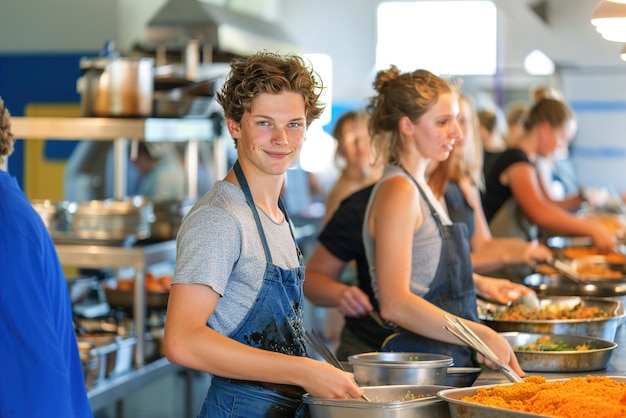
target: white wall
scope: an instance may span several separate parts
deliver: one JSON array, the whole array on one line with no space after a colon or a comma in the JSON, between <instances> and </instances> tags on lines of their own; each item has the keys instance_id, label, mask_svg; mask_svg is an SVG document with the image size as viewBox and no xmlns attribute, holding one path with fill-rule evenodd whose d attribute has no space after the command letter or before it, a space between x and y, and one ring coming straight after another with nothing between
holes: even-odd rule
<instances>
[{"instance_id":1,"label":"white wall","mask_svg":"<svg viewBox=\"0 0 626 418\"><path fill-rule=\"evenodd\" d=\"M544 22L531 12L527 5L532 0L494 0L499 9L501 53L505 84L500 86L491 80L467 80L467 88L475 90L482 100L499 88L513 88L522 92L526 83L531 83L522 70L523 57L533 48L540 48L556 60L562 75L548 79L562 88L567 99L575 105L579 122L577 145L601 150L611 148L617 155L600 158L577 157L575 161L583 183L594 184L610 179L622 188L626 188L625 161L619 154L624 150L623 139L625 110L619 107L626 102L626 64L618 59L622 44L602 40L588 21L597 0L577 0L574 8L572 0L549 0L549 22ZM18 0L5 0L0 7L0 53L14 53L97 50L106 39L114 39L119 49L126 50L143 37L146 23L166 0ZM252 4L285 28L306 53L325 53L333 60L333 101L361 101L371 94L374 74L376 39L376 11L381 0L256 0ZM581 109L576 103L585 104Z\"/></svg>"}]
</instances>

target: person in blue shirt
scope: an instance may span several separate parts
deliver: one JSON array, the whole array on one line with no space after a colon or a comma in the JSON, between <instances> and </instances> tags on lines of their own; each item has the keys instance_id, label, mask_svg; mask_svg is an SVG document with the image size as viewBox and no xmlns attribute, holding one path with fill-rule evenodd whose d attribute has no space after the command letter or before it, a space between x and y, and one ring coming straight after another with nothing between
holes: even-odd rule
<instances>
[{"instance_id":1,"label":"person in blue shirt","mask_svg":"<svg viewBox=\"0 0 626 418\"><path fill-rule=\"evenodd\" d=\"M67 284L53 242L41 218L19 186L15 178L5 171L0 171L0 222L2 230L0 237L0 416L4 418L19 417L43 417L88 418L93 416L86 393L83 372L72 321L72 311ZM14 141L10 124L10 115L0 97L0 163L12 153Z\"/></svg>"}]
</instances>

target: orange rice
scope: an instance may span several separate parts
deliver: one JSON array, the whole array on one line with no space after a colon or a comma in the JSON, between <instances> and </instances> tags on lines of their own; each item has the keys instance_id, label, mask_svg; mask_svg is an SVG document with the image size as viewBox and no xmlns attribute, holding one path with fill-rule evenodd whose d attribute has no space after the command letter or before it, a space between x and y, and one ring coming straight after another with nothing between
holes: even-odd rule
<instances>
[{"instance_id":1,"label":"orange rice","mask_svg":"<svg viewBox=\"0 0 626 418\"><path fill-rule=\"evenodd\" d=\"M475 395L463 397L462 400L483 405L528 413L567 418L610 418L626 416L626 382L619 382L607 377L590 375L586 377L575 377L568 380L547 382L544 376L532 376L525 378L523 382L505 386L478 388Z\"/></svg>"}]
</instances>

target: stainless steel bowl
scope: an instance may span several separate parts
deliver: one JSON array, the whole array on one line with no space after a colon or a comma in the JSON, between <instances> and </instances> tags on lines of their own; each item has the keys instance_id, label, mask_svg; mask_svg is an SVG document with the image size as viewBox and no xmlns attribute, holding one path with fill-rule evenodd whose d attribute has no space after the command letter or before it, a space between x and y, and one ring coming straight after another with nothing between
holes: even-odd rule
<instances>
[{"instance_id":1,"label":"stainless steel bowl","mask_svg":"<svg viewBox=\"0 0 626 418\"><path fill-rule=\"evenodd\" d=\"M478 378L482 371L482 369L478 367L448 367L444 384L447 386L456 387L465 387L472 386Z\"/></svg>"},{"instance_id":2,"label":"stainless steel bowl","mask_svg":"<svg viewBox=\"0 0 626 418\"><path fill-rule=\"evenodd\" d=\"M427 418L445 418L450 416L448 405L436 396L439 391L450 388L449 386L429 385L388 385L382 386L362 387L363 391L373 402L365 402L360 399L338 400L310 397L306 393L303 397L303 402L308 404L310 412L312 418L408 418L412 417ZM404 400L407 394L415 395L416 399L410 400Z\"/></svg>"},{"instance_id":3,"label":"stainless steel bowl","mask_svg":"<svg viewBox=\"0 0 626 418\"><path fill-rule=\"evenodd\" d=\"M356 381L362 386L395 385L444 385L448 367L452 366L453 360L451 356L427 353L401 352L370 352L351 356L347 359L353 368Z\"/></svg>"},{"instance_id":4,"label":"stainless steel bowl","mask_svg":"<svg viewBox=\"0 0 626 418\"><path fill-rule=\"evenodd\" d=\"M521 367L524 371L541 372L585 372L605 369L617 344L613 342L591 337L572 335L540 334L511 332L501 334L513 347ZM539 337L548 336L552 342L561 342L569 346L588 345L590 349L579 351L534 351L520 350L515 348L536 341Z\"/></svg>"},{"instance_id":5,"label":"stainless steel bowl","mask_svg":"<svg viewBox=\"0 0 626 418\"><path fill-rule=\"evenodd\" d=\"M624 317L624 308L620 301L608 298L585 298L572 296L566 297L540 298L541 306L549 305L572 306L581 303L585 306L595 306L608 312L611 316L607 318L560 320L501 320L492 318L495 311L507 309L504 305L486 304L479 308L479 317L482 322L498 332L511 332L511 331L542 334L560 334L590 336L614 342L617 329Z\"/></svg>"}]
</instances>

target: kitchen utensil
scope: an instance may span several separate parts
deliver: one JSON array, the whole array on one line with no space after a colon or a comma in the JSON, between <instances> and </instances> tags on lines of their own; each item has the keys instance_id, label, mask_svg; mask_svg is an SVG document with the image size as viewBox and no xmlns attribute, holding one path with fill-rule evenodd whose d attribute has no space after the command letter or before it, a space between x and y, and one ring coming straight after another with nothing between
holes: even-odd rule
<instances>
[{"instance_id":1,"label":"kitchen utensil","mask_svg":"<svg viewBox=\"0 0 626 418\"><path fill-rule=\"evenodd\" d=\"M547 263L552 267L559 273L565 277L577 283L582 284L586 284L584 280L581 279L571 265L563 261L556 258L553 258L551 262Z\"/></svg>"},{"instance_id":2,"label":"kitchen utensil","mask_svg":"<svg viewBox=\"0 0 626 418\"><path fill-rule=\"evenodd\" d=\"M447 369L453 365L452 357L445 355L428 353L406 352L370 352L349 356L348 361L352 365L356 381L364 386L421 384L419 385L444 385L447 373Z\"/></svg>"},{"instance_id":3,"label":"kitchen utensil","mask_svg":"<svg viewBox=\"0 0 626 418\"><path fill-rule=\"evenodd\" d=\"M464 387L471 386L478 378L482 371L482 369L478 367L448 367L445 382L445 386L460 387Z\"/></svg>"},{"instance_id":4,"label":"kitchen utensil","mask_svg":"<svg viewBox=\"0 0 626 418\"><path fill-rule=\"evenodd\" d=\"M113 117L149 117L152 112L152 97L154 89L153 73L154 59L141 57L116 57L83 57L80 62L80 68L84 75L77 80L77 89L81 96L81 108L82 116Z\"/></svg>"},{"instance_id":5,"label":"kitchen utensil","mask_svg":"<svg viewBox=\"0 0 626 418\"><path fill-rule=\"evenodd\" d=\"M325 361L339 369L345 371L345 370L339 361L329 348L328 348L323 340L315 330L311 330L311 332L305 330L305 340ZM364 392L360 398L367 402L370 402L370 400Z\"/></svg>"},{"instance_id":6,"label":"kitchen utensil","mask_svg":"<svg viewBox=\"0 0 626 418\"><path fill-rule=\"evenodd\" d=\"M449 386L433 385L385 385L379 386L363 387L364 392L373 401L368 403L358 399L350 399L346 400L315 398L307 394L303 395L303 402L307 404L312 418L450 418L448 407L445 401L439 399L436 395L439 391L450 388Z\"/></svg>"},{"instance_id":7,"label":"kitchen utensil","mask_svg":"<svg viewBox=\"0 0 626 418\"><path fill-rule=\"evenodd\" d=\"M621 324L624 314L624 308L620 301L609 298L599 298L572 296L554 296L549 298L540 298L541 305L546 307L551 306L555 308L566 307L572 308L579 304L586 307L597 307L609 314L609 318L575 319L549 320L542 319L530 320L511 320L495 319L493 314L508 308L501 305L483 305L479 310L479 320L498 332L516 331L521 332L549 334L564 334L590 336L614 342L618 326Z\"/></svg>"},{"instance_id":8,"label":"kitchen utensil","mask_svg":"<svg viewBox=\"0 0 626 418\"><path fill-rule=\"evenodd\" d=\"M484 341L460 320L446 315L446 318L450 326L444 328L481 354L486 358L498 366L499 370L512 382L520 382L524 380L512 369L501 361Z\"/></svg>"},{"instance_id":9,"label":"kitchen utensil","mask_svg":"<svg viewBox=\"0 0 626 418\"><path fill-rule=\"evenodd\" d=\"M574 296L600 298L614 298L624 303L626 302L626 281L600 281L587 283L584 286L574 282L558 274L542 274L534 273L523 278L523 284L534 290L540 298L549 298L555 296Z\"/></svg>"},{"instance_id":10,"label":"kitchen utensil","mask_svg":"<svg viewBox=\"0 0 626 418\"><path fill-rule=\"evenodd\" d=\"M605 369L617 344L613 342L586 336L507 332L501 334L513 348L521 368L526 371L555 373L562 372L585 372ZM573 348L577 346L585 345L589 348L585 350L551 351L518 349L520 347L546 337L553 343L561 343Z\"/></svg>"},{"instance_id":11,"label":"kitchen utensil","mask_svg":"<svg viewBox=\"0 0 626 418\"><path fill-rule=\"evenodd\" d=\"M620 194L617 190L614 184L610 183L608 186L608 190L612 200L613 200L617 207L620 214L625 215L626 215L626 205L622 199L621 195Z\"/></svg>"}]
</instances>

